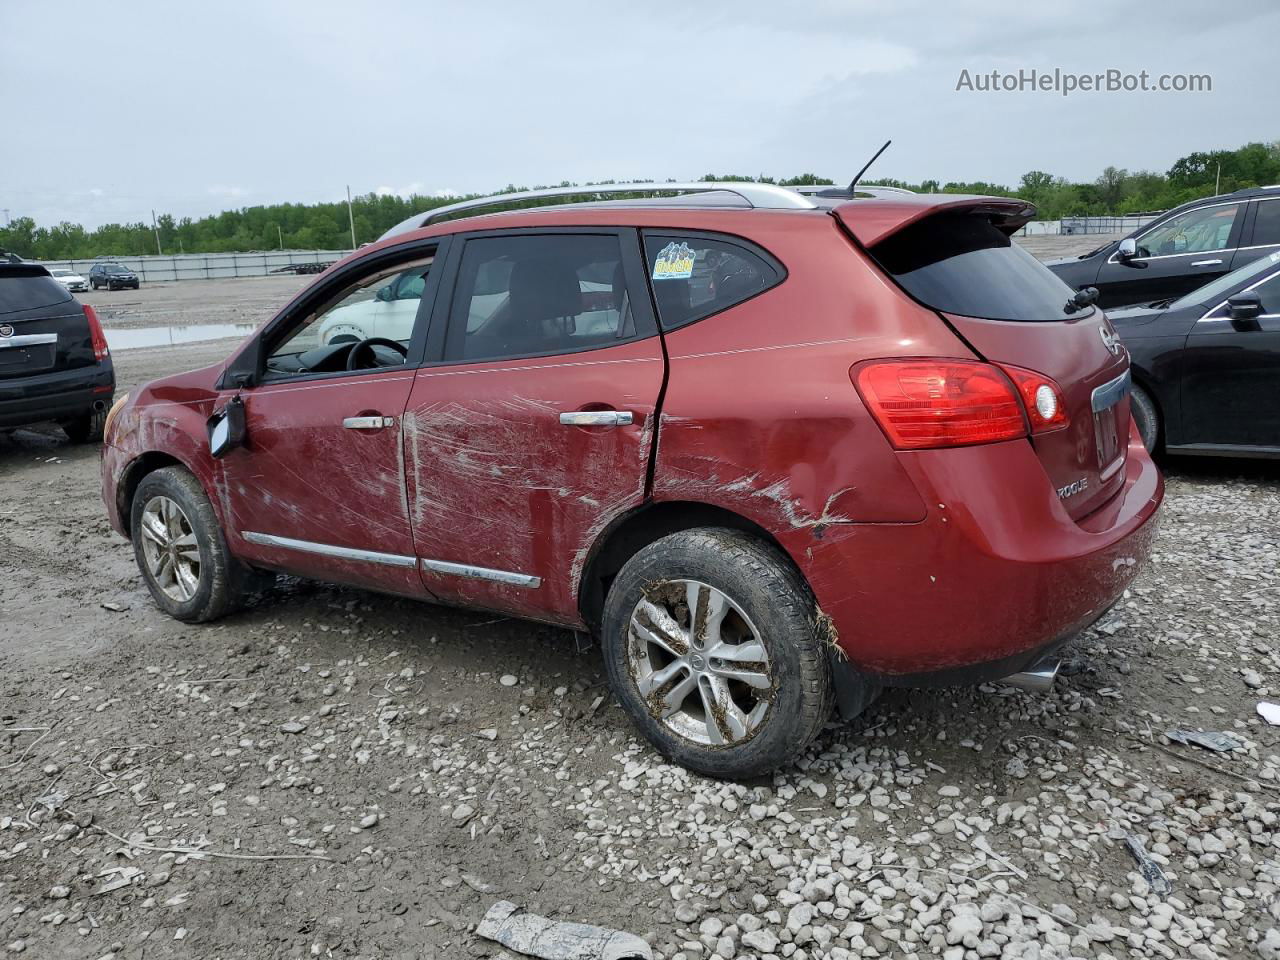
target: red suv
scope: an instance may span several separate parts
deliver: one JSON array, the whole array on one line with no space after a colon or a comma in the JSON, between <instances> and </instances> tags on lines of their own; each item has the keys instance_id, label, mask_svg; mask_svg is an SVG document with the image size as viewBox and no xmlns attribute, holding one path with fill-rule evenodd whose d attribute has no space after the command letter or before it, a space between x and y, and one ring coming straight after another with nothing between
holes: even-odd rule
<instances>
[{"instance_id":1,"label":"red suv","mask_svg":"<svg viewBox=\"0 0 1280 960\"><path fill-rule=\"evenodd\" d=\"M669 758L709 776L742 777L766 771L799 754L838 705L846 719L860 712L883 686L978 682L1029 670L1051 678L1054 650L1114 604L1149 553L1164 485L1129 418L1129 358L1102 314L1009 240L1035 209L1013 198L810 193L754 184L711 184L699 193L437 219L521 196L473 201L416 217L326 271L220 365L151 382L112 408L103 463L104 500L114 529L130 539L155 602L182 621L208 621L233 610L258 575L275 571L540 620L598 635L615 695L648 739ZM357 316L374 337L318 335L334 311ZM417 312L382 315L388 287L417 295Z\"/></svg>"}]
</instances>

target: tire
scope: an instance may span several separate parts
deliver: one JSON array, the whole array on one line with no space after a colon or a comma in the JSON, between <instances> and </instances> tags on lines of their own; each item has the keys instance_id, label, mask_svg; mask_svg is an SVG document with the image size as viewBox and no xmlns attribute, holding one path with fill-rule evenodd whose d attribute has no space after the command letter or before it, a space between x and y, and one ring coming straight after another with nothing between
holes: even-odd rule
<instances>
[{"instance_id":1,"label":"tire","mask_svg":"<svg viewBox=\"0 0 1280 960\"><path fill-rule=\"evenodd\" d=\"M254 583L254 573L231 555L211 503L196 478L183 467L174 466L156 470L143 478L133 498L130 513L130 527L136 562L149 590L161 610L178 620L190 623L213 621L241 607ZM165 517L166 505L161 501L167 501L180 511L181 517L163 527L167 536L171 531L183 534L183 540L194 536L196 564L193 578L172 577L172 586L164 585L169 578L153 573L155 554L166 550L143 530L144 516L148 522ZM175 557L170 552L169 568L174 569ZM189 559L192 548L179 552ZM157 513L148 516L148 507L153 505Z\"/></svg>"},{"instance_id":2,"label":"tire","mask_svg":"<svg viewBox=\"0 0 1280 960\"><path fill-rule=\"evenodd\" d=\"M1160 424L1159 415L1153 400L1143 388L1135 385L1131 391L1131 411L1148 454L1157 452L1160 439Z\"/></svg>"},{"instance_id":3,"label":"tire","mask_svg":"<svg viewBox=\"0 0 1280 960\"><path fill-rule=\"evenodd\" d=\"M615 696L641 732L663 756L697 773L720 779L744 779L769 772L799 756L832 715L833 689L824 629L809 589L788 561L772 547L743 532L718 528L698 528L671 534L642 549L625 564L610 587L604 610L602 644L607 673ZM645 638L640 630L660 624L679 633L676 649L684 643L683 658L671 648ZM719 672L736 661L755 684L732 681ZM689 595L697 606L702 631L690 631ZM685 708L663 718L661 702L679 698ZM703 703L721 704L726 691L733 703L730 708L703 709ZM708 626L719 597L724 599L716 627ZM669 683L654 682L654 676L669 677ZM763 647L765 661L754 655ZM713 655L728 652L728 661Z\"/></svg>"},{"instance_id":4,"label":"tire","mask_svg":"<svg viewBox=\"0 0 1280 960\"><path fill-rule=\"evenodd\" d=\"M103 439L106 416L106 410L99 411L92 410L79 417L62 421L60 425L72 443L78 444L93 443L101 443Z\"/></svg>"}]
</instances>

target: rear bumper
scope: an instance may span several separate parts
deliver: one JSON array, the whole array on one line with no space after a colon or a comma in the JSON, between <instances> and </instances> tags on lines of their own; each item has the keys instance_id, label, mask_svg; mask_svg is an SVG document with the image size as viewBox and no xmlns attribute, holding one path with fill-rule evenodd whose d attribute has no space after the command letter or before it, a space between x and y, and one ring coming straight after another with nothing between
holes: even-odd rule
<instances>
[{"instance_id":1,"label":"rear bumper","mask_svg":"<svg viewBox=\"0 0 1280 960\"><path fill-rule=\"evenodd\" d=\"M84 415L100 403L109 408L115 387L114 369L108 359L95 365L47 372L31 376L0 379L0 428L11 428L45 421L62 419Z\"/></svg>"},{"instance_id":2,"label":"rear bumper","mask_svg":"<svg viewBox=\"0 0 1280 960\"><path fill-rule=\"evenodd\" d=\"M1024 441L904 454L901 461L930 509L922 523L833 526L802 565L823 612L830 617L842 649L853 666L891 686L975 682L1015 673L1099 619L1119 598L1149 556L1156 531L1155 517L1163 496L1163 479L1132 429L1123 487L1107 504L1078 522L1069 518L1029 444Z\"/></svg>"}]
</instances>

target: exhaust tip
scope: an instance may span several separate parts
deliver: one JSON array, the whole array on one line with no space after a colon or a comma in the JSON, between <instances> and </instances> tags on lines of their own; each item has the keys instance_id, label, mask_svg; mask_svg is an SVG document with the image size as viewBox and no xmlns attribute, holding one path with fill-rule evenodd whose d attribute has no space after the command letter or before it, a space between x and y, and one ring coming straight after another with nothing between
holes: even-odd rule
<instances>
[{"instance_id":1,"label":"exhaust tip","mask_svg":"<svg viewBox=\"0 0 1280 960\"><path fill-rule=\"evenodd\" d=\"M106 402L102 400L95 400L92 405L93 412L104 412L107 408Z\"/></svg>"},{"instance_id":2,"label":"exhaust tip","mask_svg":"<svg viewBox=\"0 0 1280 960\"><path fill-rule=\"evenodd\" d=\"M1040 693L1046 693L1053 689L1062 662L1054 656L1040 660L1027 669L1003 678L1002 682L1008 685L1031 692Z\"/></svg>"}]
</instances>

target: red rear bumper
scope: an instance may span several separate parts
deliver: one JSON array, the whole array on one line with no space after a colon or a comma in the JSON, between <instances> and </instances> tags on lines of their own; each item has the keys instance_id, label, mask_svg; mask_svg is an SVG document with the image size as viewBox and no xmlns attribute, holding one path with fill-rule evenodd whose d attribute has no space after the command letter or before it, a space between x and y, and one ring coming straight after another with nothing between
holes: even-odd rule
<instances>
[{"instance_id":1,"label":"red rear bumper","mask_svg":"<svg viewBox=\"0 0 1280 960\"><path fill-rule=\"evenodd\" d=\"M1163 479L1132 429L1123 488L1105 506L1076 522L1069 517L1027 440L975 447L902 453L901 461L928 506L927 519L915 524L833 525L819 544L810 543L799 559L824 613L832 619L841 647L857 668L902 683L915 674L982 678L981 664L991 664L990 676L1006 675L1008 663L1047 647L1092 623L1119 598L1149 555L1156 530L1155 517L1163 496Z\"/></svg>"}]
</instances>

